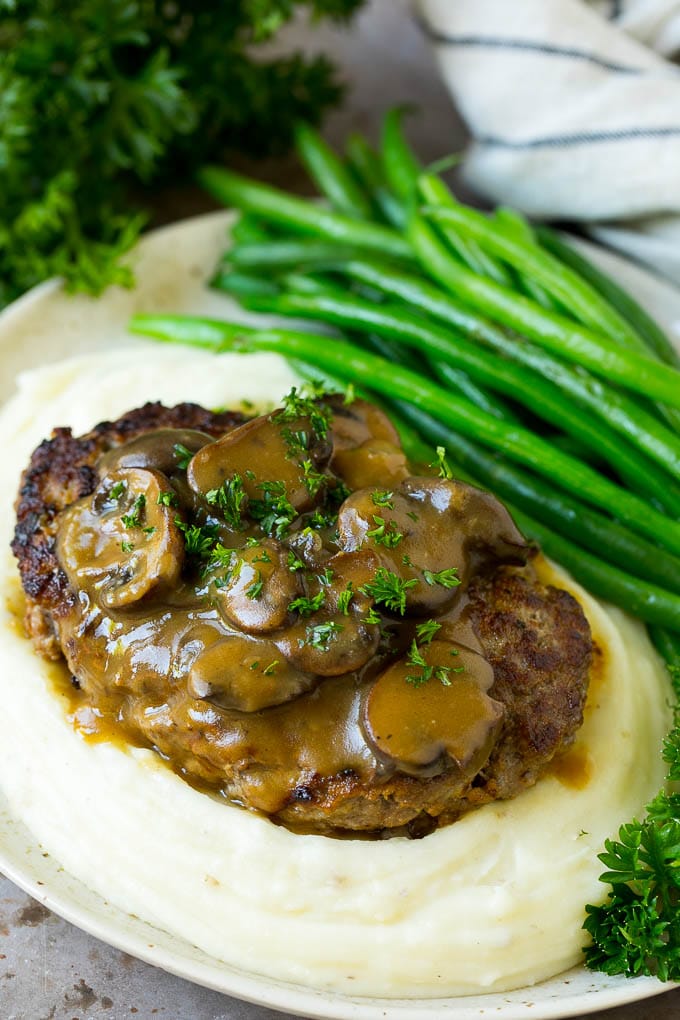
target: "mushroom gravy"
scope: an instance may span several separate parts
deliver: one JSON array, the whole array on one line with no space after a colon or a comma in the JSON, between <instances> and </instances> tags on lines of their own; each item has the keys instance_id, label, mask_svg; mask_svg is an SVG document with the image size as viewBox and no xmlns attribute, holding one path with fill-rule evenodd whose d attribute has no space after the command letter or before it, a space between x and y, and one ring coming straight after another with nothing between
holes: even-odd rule
<instances>
[{"instance_id":1,"label":"mushroom gravy","mask_svg":"<svg viewBox=\"0 0 680 1020\"><path fill-rule=\"evenodd\" d=\"M117 731L129 742L156 748L179 773L246 806L276 817L287 805L314 797L315 781L380 783L397 773L417 780L445 776L462 787L470 783L488 758L503 724L504 706L488 695L494 678L466 612L466 592L471 579L504 563L523 564L531 552L506 511L494 497L451 479L412 474L392 424L380 410L358 399L347 406L339 397L307 399L293 391L280 409L236 427L217 440L191 429L157 429L109 451L97 463L99 482L94 492L61 513L56 553L77 598L56 623L68 665L79 687L80 714L89 733ZM370 813L357 828L373 829Z\"/></svg>"}]
</instances>

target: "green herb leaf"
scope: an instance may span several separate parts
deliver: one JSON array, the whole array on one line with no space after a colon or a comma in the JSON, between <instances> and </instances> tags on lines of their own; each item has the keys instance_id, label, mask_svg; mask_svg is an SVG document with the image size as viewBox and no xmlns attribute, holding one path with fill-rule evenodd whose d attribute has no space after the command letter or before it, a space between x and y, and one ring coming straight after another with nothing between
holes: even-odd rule
<instances>
[{"instance_id":1,"label":"green herb leaf","mask_svg":"<svg viewBox=\"0 0 680 1020\"><path fill-rule=\"evenodd\" d=\"M317 611L324 605L326 596L324 590L320 590L315 596L311 597L301 596L291 601L288 606L288 610L292 612L297 612L302 616L307 616Z\"/></svg>"},{"instance_id":2,"label":"green herb leaf","mask_svg":"<svg viewBox=\"0 0 680 1020\"><path fill-rule=\"evenodd\" d=\"M243 522L243 514L247 499L247 495L244 489L242 476L236 472L232 477L226 479L218 489L209 490L206 494L206 498L209 504L218 508L228 526L235 530L241 529Z\"/></svg>"},{"instance_id":3,"label":"green herb leaf","mask_svg":"<svg viewBox=\"0 0 680 1020\"><path fill-rule=\"evenodd\" d=\"M461 583L457 576L457 568L448 568L435 573L428 570L423 570L423 577L428 585L439 585L449 589L456 587Z\"/></svg>"},{"instance_id":4,"label":"green herb leaf","mask_svg":"<svg viewBox=\"0 0 680 1020\"><path fill-rule=\"evenodd\" d=\"M175 456L177 461L177 465L180 470L186 470L190 461L194 456L193 452L181 443L176 443L173 448Z\"/></svg>"},{"instance_id":5,"label":"green herb leaf","mask_svg":"<svg viewBox=\"0 0 680 1020\"><path fill-rule=\"evenodd\" d=\"M383 567L379 567L372 581L365 584L359 591L374 599L376 603L385 605L387 609L393 612L399 612L402 616L405 612L407 591L417 585L418 581L414 579L407 580L399 577L396 573L389 571Z\"/></svg>"},{"instance_id":6,"label":"green herb leaf","mask_svg":"<svg viewBox=\"0 0 680 1020\"><path fill-rule=\"evenodd\" d=\"M306 631L306 640L309 645L320 650L325 651L329 645L343 629L342 625L334 621L329 621L312 627L308 627Z\"/></svg>"},{"instance_id":7,"label":"green herb leaf","mask_svg":"<svg viewBox=\"0 0 680 1020\"><path fill-rule=\"evenodd\" d=\"M141 528L146 504L146 496L142 493L137 496L133 504L131 512L128 514L122 515L121 520L125 527L130 529Z\"/></svg>"}]
</instances>

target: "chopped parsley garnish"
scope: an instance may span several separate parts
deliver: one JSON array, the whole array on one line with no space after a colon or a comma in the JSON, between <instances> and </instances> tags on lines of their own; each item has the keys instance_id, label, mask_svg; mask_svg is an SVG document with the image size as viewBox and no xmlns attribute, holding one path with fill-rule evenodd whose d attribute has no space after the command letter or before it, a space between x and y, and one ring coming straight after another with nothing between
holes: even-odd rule
<instances>
[{"instance_id":1,"label":"chopped parsley garnish","mask_svg":"<svg viewBox=\"0 0 680 1020\"><path fill-rule=\"evenodd\" d=\"M343 629L342 625L334 621L329 621L312 627L308 627L306 631L306 638L307 642L310 646L319 650L325 651L332 640L334 640Z\"/></svg>"},{"instance_id":2,"label":"chopped parsley garnish","mask_svg":"<svg viewBox=\"0 0 680 1020\"><path fill-rule=\"evenodd\" d=\"M157 530L155 526L147 526L142 529L144 533L150 535L156 532L156 530Z\"/></svg>"},{"instance_id":3,"label":"chopped parsley garnish","mask_svg":"<svg viewBox=\"0 0 680 1020\"><path fill-rule=\"evenodd\" d=\"M315 469L312 459L306 459L301 462L303 473L305 486L311 498L316 496L327 480L327 476Z\"/></svg>"},{"instance_id":4,"label":"chopped parsley garnish","mask_svg":"<svg viewBox=\"0 0 680 1020\"><path fill-rule=\"evenodd\" d=\"M423 570L423 575L424 579L428 585L439 585L449 589L456 587L461 583L457 576L457 568L453 568L445 569L438 572L432 572L428 570Z\"/></svg>"},{"instance_id":5,"label":"chopped parsley garnish","mask_svg":"<svg viewBox=\"0 0 680 1020\"><path fill-rule=\"evenodd\" d=\"M375 506L390 509L394 509L393 496L393 492L386 490L375 490L372 494L371 498Z\"/></svg>"},{"instance_id":6,"label":"chopped parsley garnish","mask_svg":"<svg viewBox=\"0 0 680 1020\"><path fill-rule=\"evenodd\" d=\"M178 499L176 493L170 490L171 491L164 491L160 492L157 501L157 505L162 505L166 507L178 507Z\"/></svg>"},{"instance_id":7,"label":"chopped parsley garnish","mask_svg":"<svg viewBox=\"0 0 680 1020\"><path fill-rule=\"evenodd\" d=\"M315 596L311 597L301 596L291 601L288 606L289 611L296 611L302 616L307 616L319 610L325 604L325 591L321 590Z\"/></svg>"},{"instance_id":8,"label":"chopped parsley garnish","mask_svg":"<svg viewBox=\"0 0 680 1020\"><path fill-rule=\"evenodd\" d=\"M347 485L340 479L335 479L335 485L327 490L325 496L325 500L328 505L337 508L351 495L351 491Z\"/></svg>"},{"instance_id":9,"label":"chopped parsley garnish","mask_svg":"<svg viewBox=\"0 0 680 1020\"><path fill-rule=\"evenodd\" d=\"M200 559L205 559L213 555L217 546L218 526L210 524L204 525L187 524L180 518L176 518L175 523L184 536L185 544L185 550L188 556Z\"/></svg>"},{"instance_id":10,"label":"chopped parsley garnish","mask_svg":"<svg viewBox=\"0 0 680 1020\"><path fill-rule=\"evenodd\" d=\"M317 575L317 579L320 584L324 586L330 585L333 579L334 573L332 569L327 566L321 574Z\"/></svg>"},{"instance_id":11,"label":"chopped parsley garnish","mask_svg":"<svg viewBox=\"0 0 680 1020\"><path fill-rule=\"evenodd\" d=\"M209 490L206 494L206 498L209 504L218 508L228 526L235 530L242 528L242 518L245 504L247 500L247 495L244 489L242 476L236 472L232 477L225 479L220 488Z\"/></svg>"},{"instance_id":12,"label":"chopped parsley garnish","mask_svg":"<svg viewBox=\"0 0 680 1020\"><path fill-rule=\"evenodd\" d=\"M288 498L285 485L282 481L268 481L258 485L258 489L262 490L263 494L262 499L254 499L250 501L249 509L251 517L259 523L263 531L269 536L274 536L279 539L284 537L298 514Z\"/></svg>"},{"instance_id":13,"label":"chopped parsley garnish","mask_svg":"<svg viewBox=\"0 0 680 1020\"><path fill-rule=\"evenodd\" d=\"M304 394L294 386L282 402L283 407L272 415L272 419L275 423L295 421L300 418L308 418L315 436L320 439L324 439L327 434L331 419L331 410L319 400L324 392L323 387L316 387L313 397Z\"/></svg>"},{"instance_id":14,"label":"chopped parsley garnish","mask_svg":"<svg viewBox=\"0 0 680 1020\"><path fill-rule=\"evenodd\" d=\"M436 446L436 453L437 459L429 466L438 468L438 477L449 480L453 478L453 474L446 458L446 449L442 446Z\"/></svg>"},{"instance_id":15,"label":"chopped parsley garnish","mask_svg":"<svg viewBox=\"0 0 680 1020\"><path fill-rule=\"evenodd\" d=\"M134 549L134 543L127 541L121 541L121 550L125 553L131 553Z\"/></svg>"},{"instance_id":16,"label":"chopped parsley garnish","mask_svg":"<svg viewBox=\"0 0 680 1020\"><path fill-rule=\"evenodd\" d=\"M337 605L338 611L344 615L349 615L349 606L354 596L354 592L352 582L350 581L345 589L339 593L337 600Z\"/></svg>"},{"instance_id":17,"label":"chopped parsley garnish","mask_svg":"<svg viewBox=\"0 0 680 1020\"><path fill-rule=\"evenodd\" d=\"M333 527L337 524L338 514L331 510L323 510L317 507L309 518L309 527L316 530Z\"/></svg>"},{"instance_id":18,"label":"chopped parsley garnish","mask_svg":"<svg viewBox=\"0 0 680 1020\"><path fill-rule=\"evenodd\" d=\"M437 666L428 665L414 637L407 658L409 665L415 667L417 672L407 674L406 681L413 686L418 687L422 686L434 677L444 686L451 686L450 674L462 672L464 667L455 668L441 665Z\"/></svg>"},{"instance_id":19,"label":"chopped parsley garnish","mask_svg":"<svg viewBox=\"0 0 680 1020\"><path fill-rule=\"evenodd\" d=\"M371 607L363 619L365 624L372 625L380 625L382 622L381 616L374 607Z\"/></svg>"},{"instance_id":20,"label":"chopped parsley garnish","mask_svg":"<svg viewBox=\"0 0 680 1020\"><path fill-rule=\"evenodd\" d=\"M263 675L267 676L275 674L276 670L276 667L280 664L280 660L274 660L262 670Z\"/></svg>"},{"instance_id":21,"label":"chopped parsley garnish","mask_svg":"<svg viewBox=\"0 0 680 1020\"><path fill-rule=\"evenodd\" d=\"M255 581L250 585L246 591L246 595L249 599L254 600L258 599L261 597L264 585L260 572L258 569Z\"/></svg>"},{"instance_id":22,"label":"chopped parsley garnish","mask_svg":"<svg viewBox=\"0 0 680 1020\"><path fill-rule=\"evenodd\" d=\"M407 591L417 585L417 579L406 580L400 577L395 573L379 566L372 581L365 584L360 590L365 594L374 599L376 603L385 605L388 610L404 615L406 607L406 597Z\"/></svg>"},{"instance_id":23,"label":"chopped parsley garnish","mask_svg":"<svg viewBox=\"0 0 680 1020\"><path fill-rule=\"evenodd\" d=\"M258 556L253 558L251 562L254 564L259 563L264 563L271 564L272 560L269 554L265 548Z\"/></svg>"},{"instance_id":24,"label":"chopped parsley garnish","mask_svg":"<svg viewBox=\"0 0 680 1020\"><path fill-rule=\"evenodd\" d=\"M120 480L111 487L109 494L110 498L114 500L119 500L126 490L126 483L122 480Z\"/></svg>"},{"instance_id":25,"label":"chopped parsley garnish","mask_svg":"<svg viewBox=\"0 0 680 1020\"><path fill-rule=\"evenodd\" d=\"M129 529L138 528L142 527L142 518L146 505L146 497L142 492L136 498L132 506L131 513L122 515L121 520L125 527Z\"/></svg>"},{"instance_id":26,"label":"chopped parsley garnish","mask_svg":"<svg viewBox=\"0 0 680 1020\"><path fill-rule=\"evenodd\" d=\"M287 564L289 571L296 572L305 568L305 563L297 556L293 550L289 550L287 556Z\"/></svg>"},{"instance_id":27,"label":"chopped parsley garnish","mask_svg":"<svg viewBox=\"0 0 680 1020\"><path fill-rule=\"evenodd\" d=\"M373 538L376 543L383 545L388 548L394 548L403 540L403 534L397 530L396 525L393 521L386 522L383 518L377 515L372 515L373 521L376 526L366 532L366 538Z\"/></svg>"},{"instance_id":28,"label":"chopped parsley garnish","mask_svg":"<svg viewBox=\"0 0 680 1020\"><path fill-rule=\"evenodd\" d=\"M299 430L295 431L287 427L281 429L281 434L288 448L289 456L296 456L305 452L309 449L310 441L309 433L305 430Z\"/></svg>"},{"instance_id":29,"label":"chopped parsley garnish","mask_svg":"<svg viewBox=\"0 0 680 1020\"><path fill-rule=\"evenodd\" d=\"M185 470L193 457L194 453L181 443L174 444L173 450L177 461L177 465L180 470Z\"/></svg>"},{"instance_id":30,"label":"chopped parsley garnish","mask_svg":"<svg viewBox=\"0 0 680 1020\"><path fill-rule=\"evenodd\" d=\"M424 644L430 644L433 639L440 629L442 625L433 619L430 619L416 625L416 633L418 641Z\"/></svg>"},{"instance_id":31,"label":"chopped parsley garnish","mask_svg":"<svg viewBox=\"0 0 680 1020\"><path fill-rule=\"evenodd\" d=\"M210 551L210 557L206 565L206 572L218 568L230 568L235 554L236 550L226 547L221 543L217 542Z\"/></svg>"}]
</instances>

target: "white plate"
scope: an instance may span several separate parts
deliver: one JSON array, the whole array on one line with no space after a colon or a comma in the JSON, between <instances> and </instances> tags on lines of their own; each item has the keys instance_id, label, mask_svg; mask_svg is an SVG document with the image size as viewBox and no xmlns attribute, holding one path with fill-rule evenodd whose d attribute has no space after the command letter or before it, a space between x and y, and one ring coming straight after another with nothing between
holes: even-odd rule
<instances>
[{"instance_id":1,"label":"white plate","mask_svg":"<svg viewBox=\"0 0 680 1020\"><path fill-rule=\"evenodd\" d=\"M15 883L72 923L126 952L204 986L266 1006L309 1017L374 1019L403 1017L420 1020L441 1016L462 1020L492 1016L516 1020L575 1016L646 998L665 990L655 979L609 978L577 968L532 988L475 997L395 1001L340 996L274 981L228 966L107 903L63 870L36 842L33 836L10 814L0 792L0 869ZM133 292L111 290L98 300L65 297L54 281L39 286L0 314L0 401L10 396L17 372L34 366L30 352L49 338L50 360L56 361L71 355L136 343L125 331L130 315L137 311L171 311L222 316L238 314L232 304L203 286L225 244L230 214L218 213L177 224L147 236L138 248L136 267L138 285ZM588 246L588 253L647 306L678 342L680 335L680 293L615 256Z\"/></svg>"}]
</instances>

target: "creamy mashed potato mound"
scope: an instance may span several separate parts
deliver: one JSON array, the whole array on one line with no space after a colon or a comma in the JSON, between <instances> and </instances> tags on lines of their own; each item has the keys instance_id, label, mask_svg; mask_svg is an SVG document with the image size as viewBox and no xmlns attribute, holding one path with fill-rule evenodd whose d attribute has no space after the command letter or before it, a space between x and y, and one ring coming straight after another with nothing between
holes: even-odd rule
<instances>
[{"instance_id":1,"label":"creamy mashed potato mound","mask_svg":"<svg viewBox=\"0 0 680 1020\"><path fill-rule=\"evenodd\" d=\"M668 683L641 625L619 611L597 603L557 568L546 567L545 578L571 591L582 603L603 656L592 683L583 727L562 765L513 801L491 803L421 840L338 840L316 835L297 835L255 815L192 789L149 751L84 741L68 720L66 699L50 683L50 668L34 654L4 598L0 646L0 783L13 814L25 823L42 847L83 883L119 907L181 937L227 964L309 986L352 994L395 998L457 995L511 989L549 977L581 961L583 904L604 898L597 852L623 821L638 813L663 782L661 742L670 724ZM57 425L71 425L76 435L151 398L172 404L187 399L212 407L278 401L294 380L284 362L271 355L213 355L140 343L133 349L77 358L21 376L18 393L0 414L3 455L0 463L3 591L17 593L17 569L7 549L13 525L12 504L21 472L36 444Z\"/></svg>"}]
</instances>

